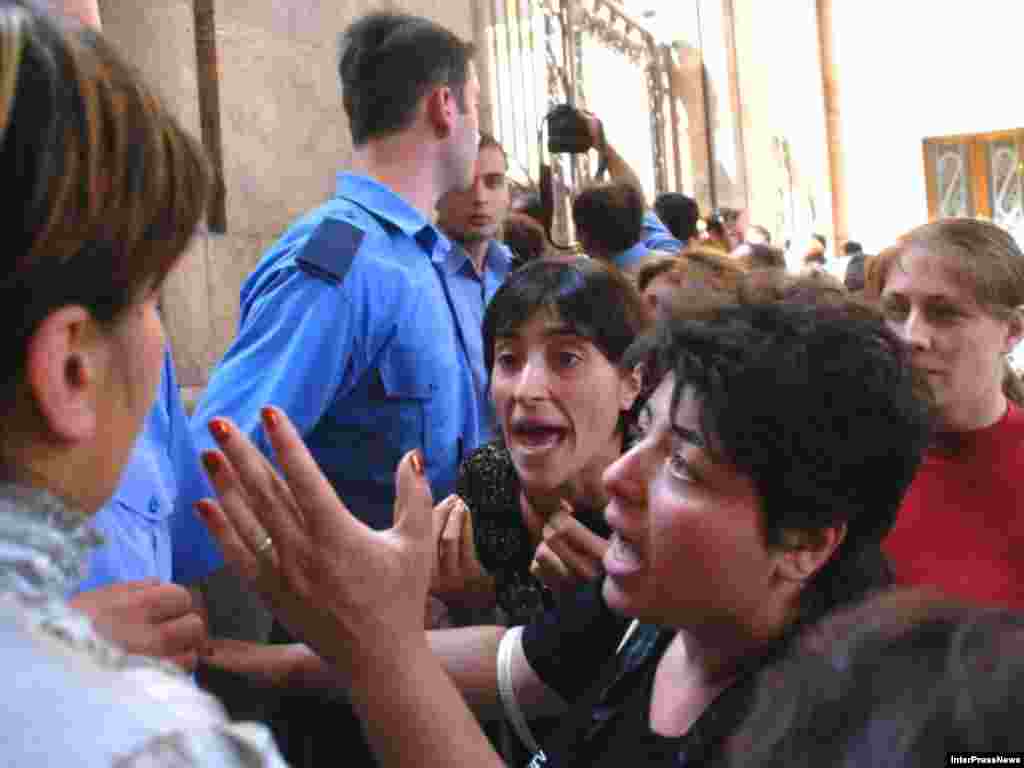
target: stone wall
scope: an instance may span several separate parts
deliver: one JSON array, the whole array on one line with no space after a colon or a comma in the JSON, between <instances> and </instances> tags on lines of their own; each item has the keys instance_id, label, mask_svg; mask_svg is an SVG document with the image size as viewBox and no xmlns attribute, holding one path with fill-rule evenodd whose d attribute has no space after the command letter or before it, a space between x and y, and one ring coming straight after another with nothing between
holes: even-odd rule
<instances>
[{"instance_id":1,"label":"stone wall","mask_svg":"<svg viewBox=\"0 0 1024 768\"><path fill-rule=\"evenodd\" d=\"M733 0L738 83L747 170L751 223L768 227L779 244L787 237L802 242L812 232L821 232L833 241L832 201L823 84L819 47L816 3L812 0L789 0L785 3L766 3L755 0Z\"/></svg>"},{"instance_id":2,"label":"stone wall","mask_svg":"<svg viewBox=\"0 0 1024 768\"><path fill-rule=\"evenodd\" d=\"M227 219L226 234L198 234L182 265L168 280L163 299L165 321L175 354L180 381L184 386L201 386L234 337L237 322L239 287L264 250L297 215L323 201L333 190L335 173L351 160L351 141L342 107L336 67L336 42L339 33L359 14L383 7L431 17L466 39L474 39L474 0L410 0L374 3L357 0L278 0L254 3L247 0L218 0L214 3L219 74L220 119ZM199 104L193 3L189 0L99 0L105 32L144 73L189 130L200 136Z\"/></svg>"}]
</instances>

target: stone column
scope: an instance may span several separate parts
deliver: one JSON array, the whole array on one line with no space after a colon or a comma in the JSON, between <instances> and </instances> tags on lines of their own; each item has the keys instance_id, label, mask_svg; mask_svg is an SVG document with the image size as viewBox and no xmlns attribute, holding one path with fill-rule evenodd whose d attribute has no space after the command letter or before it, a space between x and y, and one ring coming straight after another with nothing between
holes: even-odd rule
<instances>
[{"instance_id":1,"label":"stone column","mask_svg":"<svg viewBox=\"0 0 1024 768\"><path fill-rule=\"evenodd\" d=\"M836 255L840 253L840 244L849 239L848 224L839 91L839 78L834 56L833 0L817 0L817 13L823 92L826 116L826 126L831 189L834 240Z\"/></svg>"}]
</instances>

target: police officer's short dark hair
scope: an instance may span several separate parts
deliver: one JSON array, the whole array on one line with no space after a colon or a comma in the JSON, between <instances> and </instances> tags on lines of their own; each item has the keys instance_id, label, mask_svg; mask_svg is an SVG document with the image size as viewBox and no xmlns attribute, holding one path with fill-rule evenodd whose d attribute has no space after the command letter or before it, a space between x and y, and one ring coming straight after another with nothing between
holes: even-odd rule
<instances>
[{"instance_id":1,"label":"police officer's short dark hair","mask_svg":"<svg viewBox=\"0 0 1024 768\"><path fill-rule=\"evenodd\" d=\"M474 52L473 46L443 27L425 18L405 14L379 12L360 17L340 37L339 71L343 92L343 103L348 116L354 145L361 146L370 139L397 132L411 124L418 102L431 89L443 85L452 86L461 109L466 110L464 89L468 76L469 64Z\"/></svg>"}]
</instances>

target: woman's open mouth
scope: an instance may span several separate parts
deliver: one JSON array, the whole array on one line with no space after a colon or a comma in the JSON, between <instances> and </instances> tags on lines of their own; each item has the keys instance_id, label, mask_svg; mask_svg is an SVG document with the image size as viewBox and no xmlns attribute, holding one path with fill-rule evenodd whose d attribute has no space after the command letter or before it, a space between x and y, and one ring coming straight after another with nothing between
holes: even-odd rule
<instances>
[{"instance_id":1,"label":"woman's open mouth","mask_svg":"<svg viewBox=\"0 0 1024 768\"><path fill-rule=\"evenodd\" d=\"M510 437L518 449L530 454L542 454L554 449L561 443L565 436L567 429L553 424L531 420L521 420L513 424Z\"/></svg>"}]
</instances>

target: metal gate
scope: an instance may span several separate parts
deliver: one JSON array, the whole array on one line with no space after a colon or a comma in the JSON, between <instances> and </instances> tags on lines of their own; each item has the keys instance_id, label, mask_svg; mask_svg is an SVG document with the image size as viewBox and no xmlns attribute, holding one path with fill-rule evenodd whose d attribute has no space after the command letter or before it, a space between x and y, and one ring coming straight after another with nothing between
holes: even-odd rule
<instances>
[{"instance_id":1,"label":"metal gate","mask_svg":"<svg viewBox=\"0 0 1024 768\"><path fill-rule=\"evenodd\" d=\"M486 53L481 64L481 74L488 82L492 97L490 127L507 152L512 180L535 187L542 155L540 128L544 115L556 104L567 103L599 113L618 145L627 144L633 156L629 159L640 177L649 199L679 184L679 140L670 92L667 66L672 61L668 47L658 45L650 31L611 0L482 0ZM552 158L560 227L566 227L569 195L593 177L595 157L561 155Z\"/></svg>"}]
</instances>

